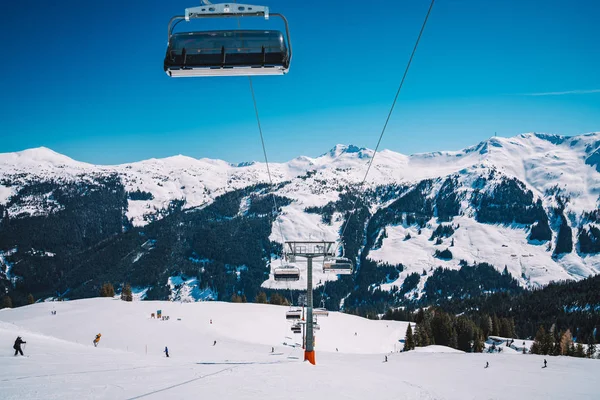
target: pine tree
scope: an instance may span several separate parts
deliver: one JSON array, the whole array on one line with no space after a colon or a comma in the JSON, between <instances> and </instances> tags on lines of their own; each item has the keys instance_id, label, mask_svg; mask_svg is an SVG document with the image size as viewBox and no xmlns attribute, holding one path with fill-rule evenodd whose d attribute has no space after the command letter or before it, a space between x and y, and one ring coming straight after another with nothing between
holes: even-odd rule
<instances>
[{"instance_id":1,"label":"pine tree","mask_svg":"<svg viewBox=\"0 0 600 400\"><path fill-rule=\"evenodd\" d=\"M114 297L115 293L113 285L110 283L104 283L101 288L100 291L100 296L103 297Z\"/></svg>"},{"instance_id":2,"label":"pine tree","mask_svg":"<svg viewBox=\"0 0 600 400\"><path fill-rule=\"evenodd\" d=\"M231 302L234 303L240 303L242 302L242 298L238 295L237 294L233 294L231 298Z\"/></svg>"},{"instance_id":3,"label":"pine tree","mask_svg":"<svg viewBox=\"0 0 600 400\"><path fill-rule=\"evenodd\" d=\"M406 332L405 338L404 351L414 350L415 346L415 341L413 337L413 333L412 330L411 325L409 322Z\"/></svg>"},{"instance_id":4,"label":"pine tree","mask_svg":"<svg viewBox=\"0 0 600 400\"><path fill-rule=\"evenodd\" d=\"M500 334L500 322L497 316L494 314L492 318L492 335L495 336L499 336Z\"/></svg>"},{"instance_id":5,"label":"pine tree","mask_svg":"<svg viewBox=\"0 0 600 400\"><path fill-rule=\"evenodd\" d=\"M554 340L553 336L552 331L546 333L544 337L542 350L544 355L549 355L553 353L554 345Z\"/></svg>"},{"instance_id":6,"label":"pine tree","mask_svg":"<svg viewBox=\"0 0 600 400\"><path fill-rule=\"evenodd\" d=\"M3 308L12 308L12 300L10 296L6 295L5 295L2 300L2 305L1 303L0 309Z\"/></svg>"},{"instance_id":7,"label":"pine tree","mask_svg":"<svg viewBox=\"0 0 600 400\"><path fill-rule=\"evenodd\" d=\"M491 317L488 315L484 315L481 319L480 323L480 327L484 336L485 337L489 336L492 332L493 328L493 323Z\"/></svg>"},{"instance_id":8,"label":"pine tree","mask_svg":"<svg viewBox=\"0 0 600 400\"><path fill-rule=\"evenodd\" d=\"M132 290L130 284L126 283L124 287L121 294L121 300L125 301L130 302L133 300Z\"/></svg>"},{"instance_id":9,"label":"pine tree","mask_svg":"<svg viewBox=\"0 0 600 400\"><path fill-rule=\"evenodd\" d=\"M590 337L590 338L588 341L588 346L586 350L586 354L587 358L594 358L594 356L596 352L596 345L592 337Z\"/></svg>"},{"instance_id":10,"label":"pine tree","mask_svg":"<svg viewBox=\"0 0 600 400\"><path fill-rule=\"evenodd\" d=\"M27 300L28 304L34 304L35 302L35 300L32 294L31 293L27 296Z\"/></svg>"},{"instance_id":11,"label":"pine tree","mask_svg":"<svg viewBox=\"0 0 600 400\"><path fill-rule=\"evenodd\" d=\"M241 298L242 303L247 303L247 299L244 293Z\"/></svg>"},{"instance_id":12,"label":"pine tree","mask_svg":"<svg viewBox=\"0 0 600 400\"><path fill-rule=\"evenodd\" d=\"M448 346L452 348L458 349L458 337L456 329L452 328L448 343Z\"/></svg>"},{"instance_id":13,"label":"pine tree","mask_svg":"<svg viewBox=\"0 0 600 400\"><path fill-rule=\"evenodd\" d=\"M540 326L540 327L537 332L533 343L531 349L531 353L534 354L548 354L543 352L547 349L545 342L546 338L546 334L545 330L543 326Z\"/></svg>"},{"instance_id":14,"label":"pine tree","mask_svg":"<svg viewBox=\"0 0 600 400\"><path fill-rule=\"evenodd\" d=\"M416 324L414 338L415 336L415 345L421 347L429 346L431 343L430 335L429 334L427 328L424 323L420 323L422 324Z\"/></svg>"},{"instance_id":15,"label":"pine tree","mask_svg":"<svg viewBox=\"0 0 600 400\"><path fill-rule=\"evenodd\" d=\"M582 358L585 357L585 351L582 344L581 343L577 343L574 354L575 358L576 357Z\"/></svg>"},{"instance_id":16,"label":"pine tree","mask_svg":"<svg viewBox=\"0 0 600 400\"><path fill-rule=\"evenodd\" d=\"M267 298L266 293L261 291L261 292L258 293L255 299L255 303L267 304Z\"/></svg>"},{"instance_id":17,"label":"pine tree","mask_svg":"<svg viewBox=\"0 0 600 400\"><path fill-rule=\"evenodd\" d=\"M477 353L479 353L483 352L485 347L484 344L485 340L483 334L478 328L475 332L475 336L473 346L473 351Z\"/></svg>"}]
</instances>

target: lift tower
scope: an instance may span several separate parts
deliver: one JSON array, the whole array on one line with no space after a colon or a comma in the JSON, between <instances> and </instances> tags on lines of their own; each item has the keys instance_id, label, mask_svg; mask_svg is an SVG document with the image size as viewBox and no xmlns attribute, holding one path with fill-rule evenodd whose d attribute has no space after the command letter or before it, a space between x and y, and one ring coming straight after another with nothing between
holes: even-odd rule
<instances>
[{"instance_id":1,"label":"lift tower","mask_svg":"<svg viewBox=\"0 0 600 400\"><path fill-rule=\"evenodd\" d=\"M306 342L304 359L315 365L313 319L313 299L312 276L312 271L313 259L321 257L326 258L330 258L335 256L336 249L336 243L332 241L286 241L284 249L285 256L302 257L307 259L307 308L306 331Z\"/></svg>"}]
</instances>

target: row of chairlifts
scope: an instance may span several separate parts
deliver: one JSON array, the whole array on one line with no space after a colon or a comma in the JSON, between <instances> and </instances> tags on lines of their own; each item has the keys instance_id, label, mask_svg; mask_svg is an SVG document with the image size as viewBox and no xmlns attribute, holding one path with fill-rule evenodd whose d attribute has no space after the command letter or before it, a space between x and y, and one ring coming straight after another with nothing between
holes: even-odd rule
<instances>
[{"instance_id":1,"label":"row of chairlifts","mask_svg":"<svg viewBox=\"0 0 600 400\"><path fill-rule=\"evenodd\" d=\"M184 15L171 17L168 27L168 45L164 61L164 72L171 77L237 76L272 75L282 75L287 73L290 67L292 56L292 50L288 22L283 15L269 12L269 7L232 3L212 4L208 0L203 0L204 5L186 9ZM285 25L285 37L281 31L271 30L240 30L192 31L173 33L175 26L182 21L188 22L192 19L223 18L260 17L268 21L270 16L281 18Z\"/></svg>"},{"instance_id":2,"label":"row of chairlifts","mask_svg":"<svg viewBox=\"0 0 600 400\"><path fill-rule=\"evenodd\" d=\"M298 334L302 332L302 325L304 325L307 323L304 321L296 321L291 327L291 331L296 334ZM313 329L316 330L320 330L320 326L318 324L316 318L313 322Z\"/></svg>"},{"instance_id":3,"label":"row of chairlifts","mask_svg":"<svg viewBox=\"0 0 600 400\"><path fill-rule=\"evenodd\" d=\"M286 320L298 320L302 319L302 309L297 307L291 307L286 313ZM316 316L322 316L327 317L329 313L327 309L323 307L318 307L320 308L314 308L313 311L313 315Z\"/></svg>"},{"instance_id":4,"label":"row of chairlifts","mask_svg":"<svg viewBox=\"0 0 600 400\"><path fill-rule=\"evenodd\" d=\"M339 275L349 275L353 273L353 265L352 261L344 257L326 257L323 263L323 273L331 273ZM287 263L283 263L280 267L274 267L274 280L283 282L288 281L298 281L300 278L300 270L299 268Z\"/></svg>"}]
</instances>

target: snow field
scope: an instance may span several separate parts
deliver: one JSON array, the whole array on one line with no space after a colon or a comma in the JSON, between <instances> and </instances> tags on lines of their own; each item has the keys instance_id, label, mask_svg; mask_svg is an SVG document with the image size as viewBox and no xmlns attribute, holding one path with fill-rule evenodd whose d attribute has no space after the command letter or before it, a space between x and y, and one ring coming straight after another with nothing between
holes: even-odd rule
<instances>
[{"instance_id":1,"label":"snow field","mask_svg":"<svg viewBox=\"0 0 600 400\"><path fill-rule=\"evenodd\" d=\"M48 302L20 308L0 310L0 391L2 399L180 399L198 397L214 397L242 399L339 399L589 399L596 398L595 378L600 372L600 361L562 357L548 357L548 368L541 369L543 356L501 354L468 354L440 346L433 346L406 353L393 353L393 347L404 334L407 323L390 321L372 321L349 315L330 313L330 317L318 319L322 329L316 332L317 366L302 362L302 350L285 344L297 343L298 334L294 339L284 318L286 307L253 304L145 302L136 301L129 303L111 299L89 299L67 302ZM24 350L27 357L12 357L12 344L18 334L27 342ZM167 321L150 320L150 314L158 309L171 318ZM94 348L91 342L99 331L103 335L98 348ZM171 357L167 359L162 352L168 345ZM384 354L388 355L388 363L383 362ZM488 361L491 368L483 368Z\"/></svg>"}]
</instances>

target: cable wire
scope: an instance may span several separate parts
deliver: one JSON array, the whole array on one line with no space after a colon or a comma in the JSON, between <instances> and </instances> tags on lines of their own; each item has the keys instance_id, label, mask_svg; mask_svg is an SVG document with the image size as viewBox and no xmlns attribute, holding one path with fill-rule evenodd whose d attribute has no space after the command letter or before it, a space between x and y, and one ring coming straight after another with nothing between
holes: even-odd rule
<instances>
[{"instance_id":1,"label":"cable wire","mask_svg":"<svg viewBox=\"0 0 600 400\"><path fill-rule=\"evenodd\" d=\"M251 93L254 107L257 124L260 136L263 153L264 157L269 180L270 185L273 186L273 182L272 177L270 170L268 158L259 113L255 93L251 76L248 76L248 79ZM274 206L274 211L275 221L278 227L282 242L282 253L285 246L285 240L279 219L277 217L278 207L274 191L271 192ZM241 25L239 16L237 16L238 29L241 29ZM283 254L282 256L281 262L283 265ZM236 0L233 2L235 3L238 1Z\"/></svg>"},{"instance_id":2,"label":"cable wire","mask_svg":"<svg viewBox=\"0 0 600 400\"><path fill-rule=\"evenodd\" d=\"M429 17L434 4L435 0L432 0L423 23L405 70L390 109L380 135L373 155L368 164L367 170L362 181L359 186L358 191L361 190L366 180L376 155L386 130L405 80L415 54ZM340 241L343 242L343 237L350 221L356 210L355 208L358 197L358 193L357 196L354 200L351 212L346 221L340 237Z\"/></svg>"}]
</instances>

